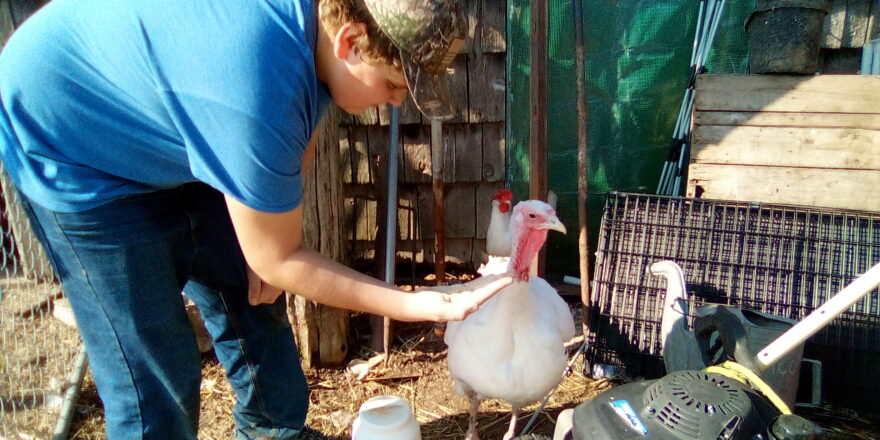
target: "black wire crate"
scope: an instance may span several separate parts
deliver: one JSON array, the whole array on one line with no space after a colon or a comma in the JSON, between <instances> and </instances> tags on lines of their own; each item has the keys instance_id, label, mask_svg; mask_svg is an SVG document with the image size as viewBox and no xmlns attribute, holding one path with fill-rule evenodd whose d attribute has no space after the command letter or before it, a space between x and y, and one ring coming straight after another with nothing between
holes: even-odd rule
<instances>
[{"instance_id":1,"label":"black wire crate","mask_svg":"<svg viewBox=\"0 0 880 440\"><path fill-rule=\"evenodd\" d=\"M608 369L626 378L657 378L666 372L661 357L660 325L667 279L648 273L650 264L664 260L674 261L683 269L692 312L699 304L722 304L799 320L829 299L880 260L880 213L798 206L659 196L616 192L608 194L600 230L592 287L587 359L590 367ZM803 356L823 362L823 399L832 404L880 414L880 366L880 292L877 288L807 341Z\"/></svg>"}]
</instances>

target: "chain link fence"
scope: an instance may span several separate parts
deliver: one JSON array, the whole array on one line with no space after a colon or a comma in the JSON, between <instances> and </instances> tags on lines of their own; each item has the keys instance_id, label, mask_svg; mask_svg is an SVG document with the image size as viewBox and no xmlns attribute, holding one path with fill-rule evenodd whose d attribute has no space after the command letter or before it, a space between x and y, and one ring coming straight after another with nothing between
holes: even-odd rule
<instances>
[{"instance_id":1,"label":"chain link fence","mask_svg":"<svg viewBox=\"0 0 880 440\"><path fill-rule=\"evenodd\" d=\"M49 439L65 439L71 413L73 398L80 385L85 363L85 357L71 310L41 246L34 236L16 193L3 174L2 179L2 198L0 202L0 244L2 251L0 286L0 440Z\"/></svg>"}]
</instances>

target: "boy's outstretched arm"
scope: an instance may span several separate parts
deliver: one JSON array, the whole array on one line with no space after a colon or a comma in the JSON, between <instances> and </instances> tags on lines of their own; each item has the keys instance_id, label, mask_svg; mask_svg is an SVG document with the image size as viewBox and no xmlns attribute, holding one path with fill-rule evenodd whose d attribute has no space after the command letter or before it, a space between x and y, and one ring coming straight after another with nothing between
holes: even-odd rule
<instances>
[{"instance_id":1,"label":"boy's outstretched arm","mask_svg":"<svg viewBox=\"0 0 880 440\"><path fill-rule=\"evenodd\" d=\"M512 282L512 277L505 275L481 278L469 284L473 288L453 295L431 290L408 293L342 265L302 246L302 206L284 213L266 213L250 208L231 197L226 196L227 206L246 261L256 275L269 284L326 305L376 314L402 321L446 321L463 319L499 290ZM276 299L270 295L255 302L271 302Z\"/></svg>"}]
</instances>

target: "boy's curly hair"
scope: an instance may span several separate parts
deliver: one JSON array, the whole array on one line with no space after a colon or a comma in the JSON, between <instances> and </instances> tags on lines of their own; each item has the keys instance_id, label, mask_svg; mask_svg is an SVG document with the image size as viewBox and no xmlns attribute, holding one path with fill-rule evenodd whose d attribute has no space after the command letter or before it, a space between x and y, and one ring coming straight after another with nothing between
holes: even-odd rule
<instances>
[{"instance_id":1,"label":"boy's curly hair","mask_svg":"<svg viewBox=\"0 0 880 440\"><path fill-rule=\"evenodd\" d=\"M366 24L367 34L355 39L355 47L361 54L364 61L371 63L379 63L389 65L399 69L402 68L399 51L387 36L381 31L362 0L319 0L319 17L325 29L334 34L346 23L353 22Z\"/></svg>"}]
</instances>

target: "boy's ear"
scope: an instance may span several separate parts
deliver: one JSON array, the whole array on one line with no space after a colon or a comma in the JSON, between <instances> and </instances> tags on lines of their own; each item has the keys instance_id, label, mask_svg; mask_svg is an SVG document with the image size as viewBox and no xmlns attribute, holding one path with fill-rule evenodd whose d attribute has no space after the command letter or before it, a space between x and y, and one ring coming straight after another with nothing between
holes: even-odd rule
<instances>
[{"instance_id":1,"label":"boy's ear","mask_svg":"<svg viewBox=\"0 0 880 440\"><path fill-rule=\"evenodd\" d=\"M342 25L337 32L334 38L334 54L336 58L343 60L347 59L351 55L356 54L356 50L355 43L356 39L366 34L366 25L362 23L353 22L349 22Z\"/></svg>"}]
</instances>

